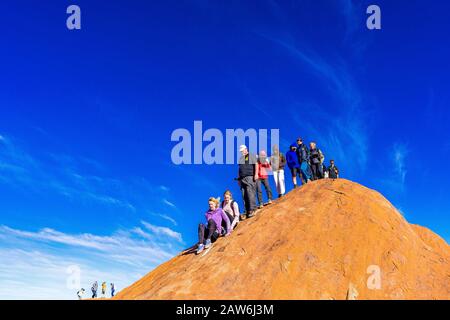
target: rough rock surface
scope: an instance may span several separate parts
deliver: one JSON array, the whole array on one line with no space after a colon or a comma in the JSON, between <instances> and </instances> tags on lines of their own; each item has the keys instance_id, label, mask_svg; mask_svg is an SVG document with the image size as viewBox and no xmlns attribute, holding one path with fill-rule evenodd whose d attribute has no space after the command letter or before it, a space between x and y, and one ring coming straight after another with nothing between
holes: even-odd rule
<instances>
[{"instance_id":1,"label":"rough rock surface","mask_svg":"<svg viewBox=\"0 0 450 320\"><path fill-rule=\"evenodd\" d=\"M230 237L219 239L206 255L197 255L186 251L163 264L117 295L116 299L428 299L450 299L450 247L445 241L428 229L408 223L398 211L379 193L347 180L339 179L316 181L295 190L273 204L264 208L253 218L242 222Z\"/></svg>"}]
</instances>

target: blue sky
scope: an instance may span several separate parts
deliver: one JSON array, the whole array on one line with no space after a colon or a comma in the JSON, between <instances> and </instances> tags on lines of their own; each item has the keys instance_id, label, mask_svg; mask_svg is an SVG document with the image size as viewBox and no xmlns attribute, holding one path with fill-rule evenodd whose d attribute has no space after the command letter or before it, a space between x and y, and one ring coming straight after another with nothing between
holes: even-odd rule
<instances>
[{"instance_id":1,"label":"blue sky","mask_svg":"<svg viewBox=\"0 0 450 320\"><path fill-rule=\"evenodd\" d=\"M204 128L280 129L282 151L300 135L307 141L316 140L328 159L334 158L344 177L380 191L399 209L409 222L426 226L450 242L449 171L444 168L450 152L449 131L450 72L449 19L450 4L440 1L261 1L111 1L107 3L77 0L82 12L82 30L69 31L65 25L68 1L10 1L1 15L0 136L0 298L51 298L74 299L76 290L66 288L68 266L80 266L82 287L88 288L93 280L115 282L119 290L196 241L196 226L203 218L208 196L219 196L229 187L237 196L239 192L233 179L237 169L232 165L173 165L170 155L175 143L170 141L171 132L179 127L192 130L195 119L203 121ZM382 31L369 31L366 27L366 7L378 3L382 12Z\"/></svg>"}]
</instances>

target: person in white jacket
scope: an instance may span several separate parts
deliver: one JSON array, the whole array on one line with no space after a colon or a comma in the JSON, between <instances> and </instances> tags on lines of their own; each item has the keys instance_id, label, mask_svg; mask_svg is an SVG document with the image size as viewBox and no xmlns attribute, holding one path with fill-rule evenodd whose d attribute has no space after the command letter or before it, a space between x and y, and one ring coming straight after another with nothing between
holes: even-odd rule
<instances>
[{"instance_id":1,"label":"person in white jacket","mask_svg":"<svg viewBox=\"0 0 450 320\"><path fill-rule=\"evenodd\" d=\"M280 152L278 146L274 144L273 148L273 152L271 157L270 158L270 162L276 187L278 193L278 197L281 198L285 193L285 183L284 168L286 165L286 159L283 153Z\"/></svg>"},{"instance_id":2,"label":"person in white jacket","mask_svg":"<svg viewBox=\"0 0 450 320\"><path fill-rule=\"evenodd\" d=\"M232 199L232 194L228 189L224 194L224 200L223 200L221 205L222 209L227 215L230 220L231 226L231 230L232 230L236 227L239 222L240 215L238 203Z\"/></svg>"}]
</instances>

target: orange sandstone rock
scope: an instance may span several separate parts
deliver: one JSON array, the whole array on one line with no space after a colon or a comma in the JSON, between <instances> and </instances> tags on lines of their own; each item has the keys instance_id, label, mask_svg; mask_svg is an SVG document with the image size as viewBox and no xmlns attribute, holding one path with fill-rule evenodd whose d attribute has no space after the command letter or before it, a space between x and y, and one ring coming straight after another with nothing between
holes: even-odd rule
<instances>
[{"instance_id":1,"label":"orange sandstone rock","mask_svg":"<svg viewBox=\"0 0 450 320\"><path fill-rule=\"evenodd\" d=\"M450 299L450 247L445 241L428 229L408 223L398 211L379 193L347 180L326 180L310 183L291 192L270 206L264 208L253 218L242 222L229 238L220 238L205 256L184 252L158 267L141 279L119 293L114 299Z\"/></svg>"}]
</instances>

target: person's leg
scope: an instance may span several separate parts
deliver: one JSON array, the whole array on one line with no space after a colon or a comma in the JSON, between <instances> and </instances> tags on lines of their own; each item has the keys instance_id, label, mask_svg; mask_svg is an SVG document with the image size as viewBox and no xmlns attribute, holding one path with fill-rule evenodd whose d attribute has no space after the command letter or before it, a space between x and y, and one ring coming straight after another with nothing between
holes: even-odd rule
<instances>
[{"instance_id":1,"label":"person's leg","mask_svg":"<svg viewBox=\"0 0 450 320\"><path fill-rule=\"evenodd\" d=\"M208 228L207 226L208 232L206 236L205 234L206 240L211 240L211 238L216 230L217 230L217 226L214 220L213 219L209 219L211 220L208 220Z\"/></svg>"},{"instance_id":2,"label":"person's leg","mask_svg":"<svg viewBox=\"0 0 450 320\"><path fill-rule=\"evenodd\" d=\"M324 177L323 165L321 164L318 165L319 173L319 178L321 179L325 178Z\"/></svg>"},{"instance_id":3,"label":"person's leg","mask_svg":"<svg viewBox=\"0 0 450 320\"><path fill-rule=\"evenodd\" d=\"M233 222L234 220L234 218L231 214L230 215L227 211L226 214L230 222L230 227ZM222 219L222 229L225 229L226 231L226 223L224 219Z\"/></svg>"},{"instance_id":4,"label":"person's leg","mask_svg":"<svg viewBox=\"0 0 450 320\"><path fill-rule=\"evenodd\" d=\"M247 214L250 212L250 204L248 196L248 187L246 181L245 183L245 179L242 179L241 182L241 188L243 197L244 205L245 210Z\"/></svg>"},{"instance_id":5,"label":"person's leg","mask_svg":"<svg viewBox=\"0 0 450 320\"><path fill-rule=\"evenodd\" d=\"M304 162L302 162L300 166L300 175L302 179L302 184L305 184L307 181L305 170Z\"/></svg>"},{"instance_id":6,"label":"person's leg","mask_svg":"<svg viewBox=\"0 0 450 320\"><path fill-rule=\"evenodd\" d=\"M245 189L242 184L242 182L240 188L241 191L243 203L243 207L245 211L247 211L247 207L246 198Z\"/></svg>"},{"instance_id":7,"label":"person's leg","mask_svg":"<svg viewBox=\"0 0 450 320\"><path fill-rule=\"evenodd\" d=\"M273 200L272 192L269 182L268 178L267 178L262 181L262 183L263 183L266 190L267 196L269 201Z\"/></svg>"},{"instance_id":8,"label":"person's leg","mask_svg":"<svg viewBox=\"0 0 450 320\"><path fill-rule=\"evenodd\" d=\"M303 171L303 167L302 169L303 161L300 165L300 167L298 169L298 174L301 181L301 183L303 186L306 182L307 181L304 176Z\"/></svg>"},{"instance_id":9,"label":"person's leg","mask_svg":"<svg viewBox=\"0 0 450 320\"><path fill-rule=\"evenodd\" d=\"M244 178L245 180L247 198L246 199L248 202L248 206L249 212L248 210L247 214L255 210L256 210L256 183L251 176L249 176Z\"/></svg>"},{"instance_id":10,"label":"person's leg","mask_svg":"<svg viewBox=\"0 0 450 320\"><path fill-rule=\"evenodd\" d=\"M312 173L312 178L313 180L317 180L318 178L318 168L317 164L313 164L311 165Z\"/></svg>"},{"instance_id":11,"label":"person's leg","mask_svg":"<svg viewBox=\"0 0 450 320\"><path fill-rule=\"evenodd\" d=\"M286 194L285 193L285 181L284 170L279 170L278 175L279 182L280 188L279 194L282 195Z\"/></svg>"},{"instance_id":12,"label":"person's leg","mask_svg":"<svg viewBox=\"0 0 450 320\"><path fill-rule=\"evenodd\" d=\"M297 185L297 177L296 168L292 168L291 171L292 180L294 187L294 189Z\"/></svg>"},{"instance_id":13,"label":"person's leg","mask_svg":"<svg viewBox=\"0 0 450 320\"><path fill-rule=\"evenodd\" d=\"M198 245L203 244L205 239L205 225L201 223L200 222L198 229Z\"/></svg>"},{"instance_id":14,"label":"person's leg","mask_svg":"<svg viewBox=\"0 0 450 320\"><path fill-rule=\"evenodd\" d=\"M263 204L262 192L261 179L258 179L256 182L256 190L258 202L259 206L262 206Z\"/></svg>"},{"instance_id":15,"label":"person's leg","mask_svg":"<svg viewBox=\"0 0 450 320\"><path fill-rule=\"evenodd\" d=\"M280 177L279 171L273 171L274 183L275 181L276 189L279 196L281 194L280 185L279 177Z\"/></svg>"}]
</instances>

